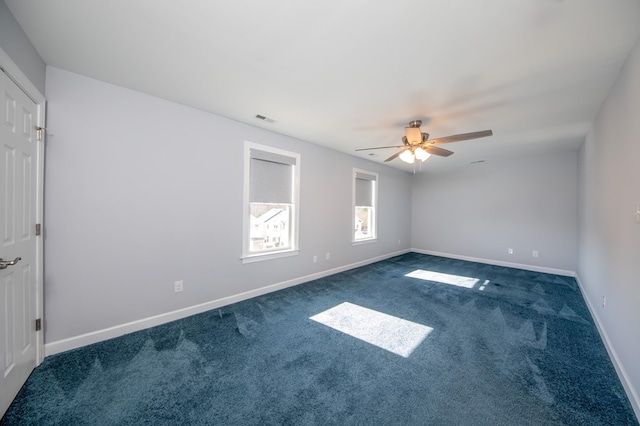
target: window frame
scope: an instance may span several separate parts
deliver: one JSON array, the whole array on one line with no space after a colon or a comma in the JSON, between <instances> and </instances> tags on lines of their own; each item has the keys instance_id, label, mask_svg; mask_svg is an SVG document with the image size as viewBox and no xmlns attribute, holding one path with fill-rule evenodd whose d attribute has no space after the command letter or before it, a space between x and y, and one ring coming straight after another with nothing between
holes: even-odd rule
<instances>
[{"instance_id":1,"label":"window frame","mask_svg":"<svg viewBox=\"0 0 640 426\"><path fill-rule=\"evenodd\" d=\"M379 173L368 170L353 167L352 178L352 207L351 212L352 220L352 224L351 228L352 232L351 239L353 245L357 245L377 242L378 236L377 231L378 233L378 199ZM371 236L367 238L356 239L356 209L357 207L356 202L357 180L359 175L367 175L375 178L370 180L373 182L372 187L372 207L372 218L370 226L371 230L370 232Z\"/></svg>"},{"instance_id":2,"label":"window frame","mask_svg":"<svg viewBox=\"0 0 640 426\"><path fill-rule=\"evenodd\" d=\"M300 251L299 246L299 211L300 189L300 168L301 154L282 149L247 141L245 141L243 155L244 164L243 177L243 213L242 252L241 259L243 264L269 260L298 255ZM292 209L290 229L291 238L291 243L288 248L281 250L274 250L259 252L252 252L250 245L251 226L250 213L250 201L251 151L253 149L294 159L292 181Z\"/></svg>"}]
</instances>

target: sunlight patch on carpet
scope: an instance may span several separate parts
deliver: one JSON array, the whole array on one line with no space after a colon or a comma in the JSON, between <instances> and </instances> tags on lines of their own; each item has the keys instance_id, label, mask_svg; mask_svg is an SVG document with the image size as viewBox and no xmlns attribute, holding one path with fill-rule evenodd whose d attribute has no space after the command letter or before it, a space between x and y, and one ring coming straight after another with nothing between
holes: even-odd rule
<instances>
[{"instance_id":1,"label":"sunlight patch on carpet","mask_svg":"<svg viewBox=\"0 0 640 426\"><path fill-rule=\"evenodd\" d=\"M419 279L457 286L471 289L476 288L482 291L489 284L490 280L482 280L475 278L449 274L418 269L416 270L405 275L405 276Z\"/></svg>"},{"instance_id":2,"label":"sunlight patch on carpet","mask_svg":"<svg viewBox=\"0 0 640 426\"><path fill-rule=\"evenodd\" d=\"M310 319L356 338L403 357L408 358L433 330L433 328L346 302L311 317Z\"/></svg>"}]
</instances>

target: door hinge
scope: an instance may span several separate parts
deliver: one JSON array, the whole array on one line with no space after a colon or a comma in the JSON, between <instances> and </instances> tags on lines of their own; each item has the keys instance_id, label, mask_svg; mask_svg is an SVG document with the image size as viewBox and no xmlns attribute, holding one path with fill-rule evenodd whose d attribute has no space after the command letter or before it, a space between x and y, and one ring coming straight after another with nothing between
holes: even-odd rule
<instances>
[{"instance_id":1,"label":"door hinge","mask_svg":"<svg viewBox=\"0 0 640 426\"><path fill-rule=\"evenodd\" d=\"M35 227L35 234L36 236L40 236L41 234L41 224L36 224Z\"/></svg>"},{"instance_id":2,"label":"door hinge","mask_svg":"<svg viewBox=\"0 0 640 426\"><path fill-rule=\"evenodd\" d=\"M35 329L36 331L40 331L42 327L42 322L40 318L39 318L35 320Z\"/></svg>"},{"instance_id":3,"label":"door hinge","mask_svg":"<svg viewBox=\"0 0 640 426\"><path fill-rule=\"evenodd\" d=\"M41 141L43 140L44 130L46 130L46 128L38 126L36 126L36 140L40 142Z\"/></svg>"}]
</instances>

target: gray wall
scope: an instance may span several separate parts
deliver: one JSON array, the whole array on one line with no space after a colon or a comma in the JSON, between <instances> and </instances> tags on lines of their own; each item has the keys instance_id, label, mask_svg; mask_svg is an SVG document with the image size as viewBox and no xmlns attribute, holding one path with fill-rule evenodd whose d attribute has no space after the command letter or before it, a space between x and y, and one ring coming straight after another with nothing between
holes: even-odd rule
<instances>
[{"instance_id":1,"label":"gray wall","mask_svg":"<svg viewBox=\"0 0 640 426\"><path fill-rule=\"evenodd\" d=\"M0 1L0 46L12 60L37 88L41 93L45 94L45 81L46 65L8 8L4 1Z\"/></svg>"},{"instance_id":2,"label":"gray wall","mask_svg":"<svg viewBox=\"0 0 640 426\"><path fill-rule=\"evenodd\" d=\"M633 50L617 81L614 85L579 153L579 251L577 271L584 291L599 325L627 379L627 384L634 396L636 413L640 415L640 223L636 223L634 214L640 207L640 67L640 42ZM606 307L602 306L602 297L606 295Z\"/></svg>"},{"instance_id":3,"label":"gray wall","mask_svg":"<svg viewBox=\"0 0 640 426\"><path fill-rule=\"evenodd\" d=\"M570 271L575 271L576 262L577 156L575 152L566 152L525 158L517 161L502 162L498 161L471 165L445 173L416 173L413 184L412 227L412 248L460 256ZM540 253L538 258L531 257L534 249ZM508 255L508 248L514 248L514 255Z\"/></svg>"},{"instance_id":4,"label":"gray wall","mask_svg":"<svg viewBox=\"0 0 640 426\"><path fill-rule=\"evenodd\" d=\"M165 313L410 248L411 174L248 125L50 67L47 71L48 128L45 206L45 269L46 343ZM300 256L242 265L240 260L242 228L243 142L247 140L301 153ZM356 246L351 245L352 211L351 179L353 166L379 172L379 242ZM173 282L184 279L184 293L173 293ZM331 259L325 260L325 252L331 252ZM311 262L314 255L318 255L318 263Z\"/></svg>"}]
</instances>

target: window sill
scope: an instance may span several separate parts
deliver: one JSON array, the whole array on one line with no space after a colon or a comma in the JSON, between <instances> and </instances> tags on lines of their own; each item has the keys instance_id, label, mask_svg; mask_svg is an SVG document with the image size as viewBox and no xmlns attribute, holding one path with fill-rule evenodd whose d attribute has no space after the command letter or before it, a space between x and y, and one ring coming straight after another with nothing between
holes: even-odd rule
<instances>
[{"instance_id":1,"label":"window sill","mask_svg":"<svg viewBox=\"0 0 640 426\"><path fill-rule=\"evenodd\" d=\"M366 244L373 243L377 242L377 238L371 238L369 239L353 240L352 243L353 246L361 245Z\"/></svg>"},{"instance_id":2,"label":"window sill","mask_svg":"<svg viewBox=\"0 0 640 426\"><path fill-rule=\"evenodd\" d=\"M298 255L300 251L299 249L293 249L295 250L290 250L278 252L273 252L256 254L246 255L241 258L243 264L252 263L270 260Z\"/></svg>"}]
</instances>

